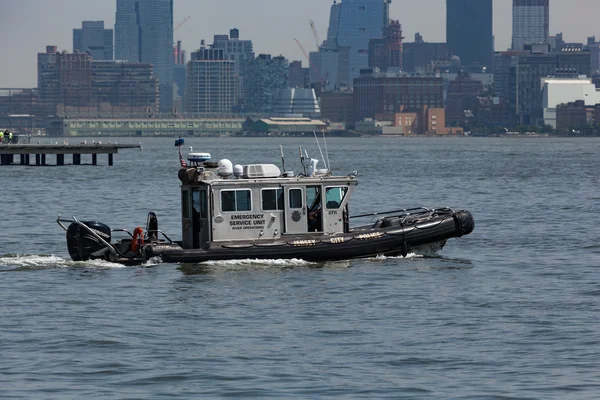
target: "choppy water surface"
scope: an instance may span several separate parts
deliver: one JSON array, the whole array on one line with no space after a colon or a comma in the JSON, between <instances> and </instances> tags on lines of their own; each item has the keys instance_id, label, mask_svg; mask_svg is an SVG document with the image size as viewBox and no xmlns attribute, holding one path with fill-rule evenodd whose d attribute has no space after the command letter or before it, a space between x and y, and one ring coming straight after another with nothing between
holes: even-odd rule
<instances>
[{"instance_id":1,"label":"choppy water surface","mask_svg":"<svg viewBox=\"0 0 600 400\"><path fill-rule=\"evenodd\" d=\"M447 206L470 209L476 217L476 230L472 235L450 242L437 257L379 258L319 264L295 260L223 262L192 265L149 264L139 267L123 267L105 262L76 263L69 260L63 231L54 222L58 214L99 220L111 226L131 229L144 224L148 210L157 212L161 229L179 238L178 161L172 139L143 139L144 151L121 151L112 168L99 156L101 166L27 167L0 167L0 398L22 399L264 398L595 399L600 391L600 255L598 215L598 139L415 139L330 139L328 145L332 165L339 174L359 170L361 180L350 209L354 214L416 206ZM279 143L286 145L286 166L298 169L297 145L307 146L314 158L318 153L314 139L194 139L186 140L197 149L238 163L279 162Z\"/></svg>"}]
</instances>

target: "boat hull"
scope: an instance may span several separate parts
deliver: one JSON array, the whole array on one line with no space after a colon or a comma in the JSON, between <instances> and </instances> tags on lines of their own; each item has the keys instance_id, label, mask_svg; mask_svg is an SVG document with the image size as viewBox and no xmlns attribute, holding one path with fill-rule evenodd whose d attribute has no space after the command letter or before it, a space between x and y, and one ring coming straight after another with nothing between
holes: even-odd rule
<instances>
[{"instance_id":1,"label":"boat hull","mask_svg":"<svg viewBox=\"0 0 600 400\"><path fill-rule=\"evenodd\" d=\"M85 261L91 259L105 259L109 261L129 265L138 265L157 257L167 263L199 263L210 261L254 259L300 259L312 262L334 261L381 256L404 256L422 247L442 248L447 240L469 234L474 230L474 219L470 212L445 209L428 214L422 212L416 215L406 214L399 216L382 218L373 225L356 228L345 234L328 235L318 234L287 235L271 240L242 240L213 242L200 249L184 249L180 243L169 240L158 240L154 238L138 246L134 245L135 237L110 243L110 228L95 221L83 223L76 221L66 228L69 253L74 261Z\"/></svg>"},{"instance_id":2,"label":"boat hull","mask_svg":"<svg viewBox=\"0 0 600 400\"><path fill-rule=\"evenodd\" d=\"M373 227L363 227L346 234L329 236L311 236L303 235L272 240L236 241L211 244L203 249L189 249L162 243L151 243L144 247L144 259L159 257L166 263L199 263L209 261L244 259L299 259L315 262L345 260L355 258L365 258L379 256L404 256L422 246L437 243L441 248L448 239L470 234L474 228L474 217L467 211L461 211L450 215L441 216L407 226L401 225L383 228Z\"/></svg>"}]
</instances>

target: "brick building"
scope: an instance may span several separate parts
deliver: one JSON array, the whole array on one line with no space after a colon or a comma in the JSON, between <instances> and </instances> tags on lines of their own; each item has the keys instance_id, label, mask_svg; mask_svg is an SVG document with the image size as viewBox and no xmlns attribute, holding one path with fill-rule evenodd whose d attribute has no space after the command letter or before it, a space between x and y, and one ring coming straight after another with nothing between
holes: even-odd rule
<instances>
[{"instance_id":1,"label":"brick building","mask_svg":"<svg viewBox=\"0 0 600 400\"><path fill-rule=\"evenodd\" d=\"M586 106L584 100L579 100L571 103L557 105L556 113L556 129L560 132L570 132L573 130L579 130L591 125L593 125L600 122L600 105L590 106Z\"/></svg>"},{"instance_id":2,"label":"brick building","mask_svg":"<svg viewBox=\"0 0 600 400\"><path fill-rule=\"evenodd\" d=\"M370 75L363 75L354 80L354 117L356 121L366 118L374 118L376 114L389 113L395 113L403 111L418 111L424 106L431 108L444 108L444 87L443 78L432 76L408 76L377 74Z\"/></svg>"},{"instance_id":3,"label":"brick building","mask_svg":"<svg viewBox=\"0 0 600 400\"><path fill-rule=\"evenodd\" d=\"M52 114L56 113L56 108L58 104L62 104L73 107L86 107L91 103L92 83L92 76L91 69L92 59L90 55L86 53L70 53L64 52L60 53L56 51L56 46L47 46L46 53L38 53L38 85L41 101L47 113Z\"/></svg>"}]
</instances>

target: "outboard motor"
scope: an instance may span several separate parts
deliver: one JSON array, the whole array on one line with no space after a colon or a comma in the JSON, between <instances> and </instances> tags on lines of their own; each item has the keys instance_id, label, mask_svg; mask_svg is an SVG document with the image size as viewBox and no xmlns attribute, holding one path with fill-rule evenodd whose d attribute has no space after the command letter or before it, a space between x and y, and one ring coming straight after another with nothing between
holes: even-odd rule
<instances>
[{"instance_id":1,"label":"outboard motor","mask_svg":"<svg viewBox=\"0 0 600 400\"><path fill-rule=\"evenodd\" d=\"M97 221L81 222L90 229L89 230L77 223L73 223L68 227L66 235L68 250L73 261L86 261L90 259L103 258L102 255L93 255L97 252L107 248L106 244L97 238L100 237L106 242L110 244L111 240L111 230L108 226Z\"/></svg>"},{"instance_id":2,"label":"outboard motor","mask_svg":"<svg viewBox=\"0 0 600 400\"><path fill-rule=\"evenodd\" d=\"M146 239L150 241L157 241L158 239L158 220L156 214L153 212L149 212L147 220L146 229Z\"/></svg>"}]
</instances>

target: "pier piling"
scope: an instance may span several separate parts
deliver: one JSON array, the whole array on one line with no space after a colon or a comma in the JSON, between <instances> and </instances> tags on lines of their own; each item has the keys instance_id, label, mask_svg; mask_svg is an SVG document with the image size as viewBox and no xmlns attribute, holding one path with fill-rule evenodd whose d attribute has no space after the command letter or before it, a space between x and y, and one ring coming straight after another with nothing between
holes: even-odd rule
<instances>
[{"instance_id":1,"label":"pier piling","mask_svg":"<svg viewBox=\"0 0 600 400\"><path fill-rule=\"evenodd\" d=\"M81 165L81 156L85 154L92 154L92 164L97 166L97 154L108 154L108 166L114 166L114 155L121 149L141 148L141 144L104 144L96 143L89 144L83 143L70 145L66 143L63 144L0 144L0 164L5 165L14 164L14 155L20 155L20 165L30 165L31 155L35 155L36 159L35 166L46 166L46 154L56 155L56 165L62 166L65 165L65 155L72 155L73 165Z\"/></svg>"}]
</instances>

